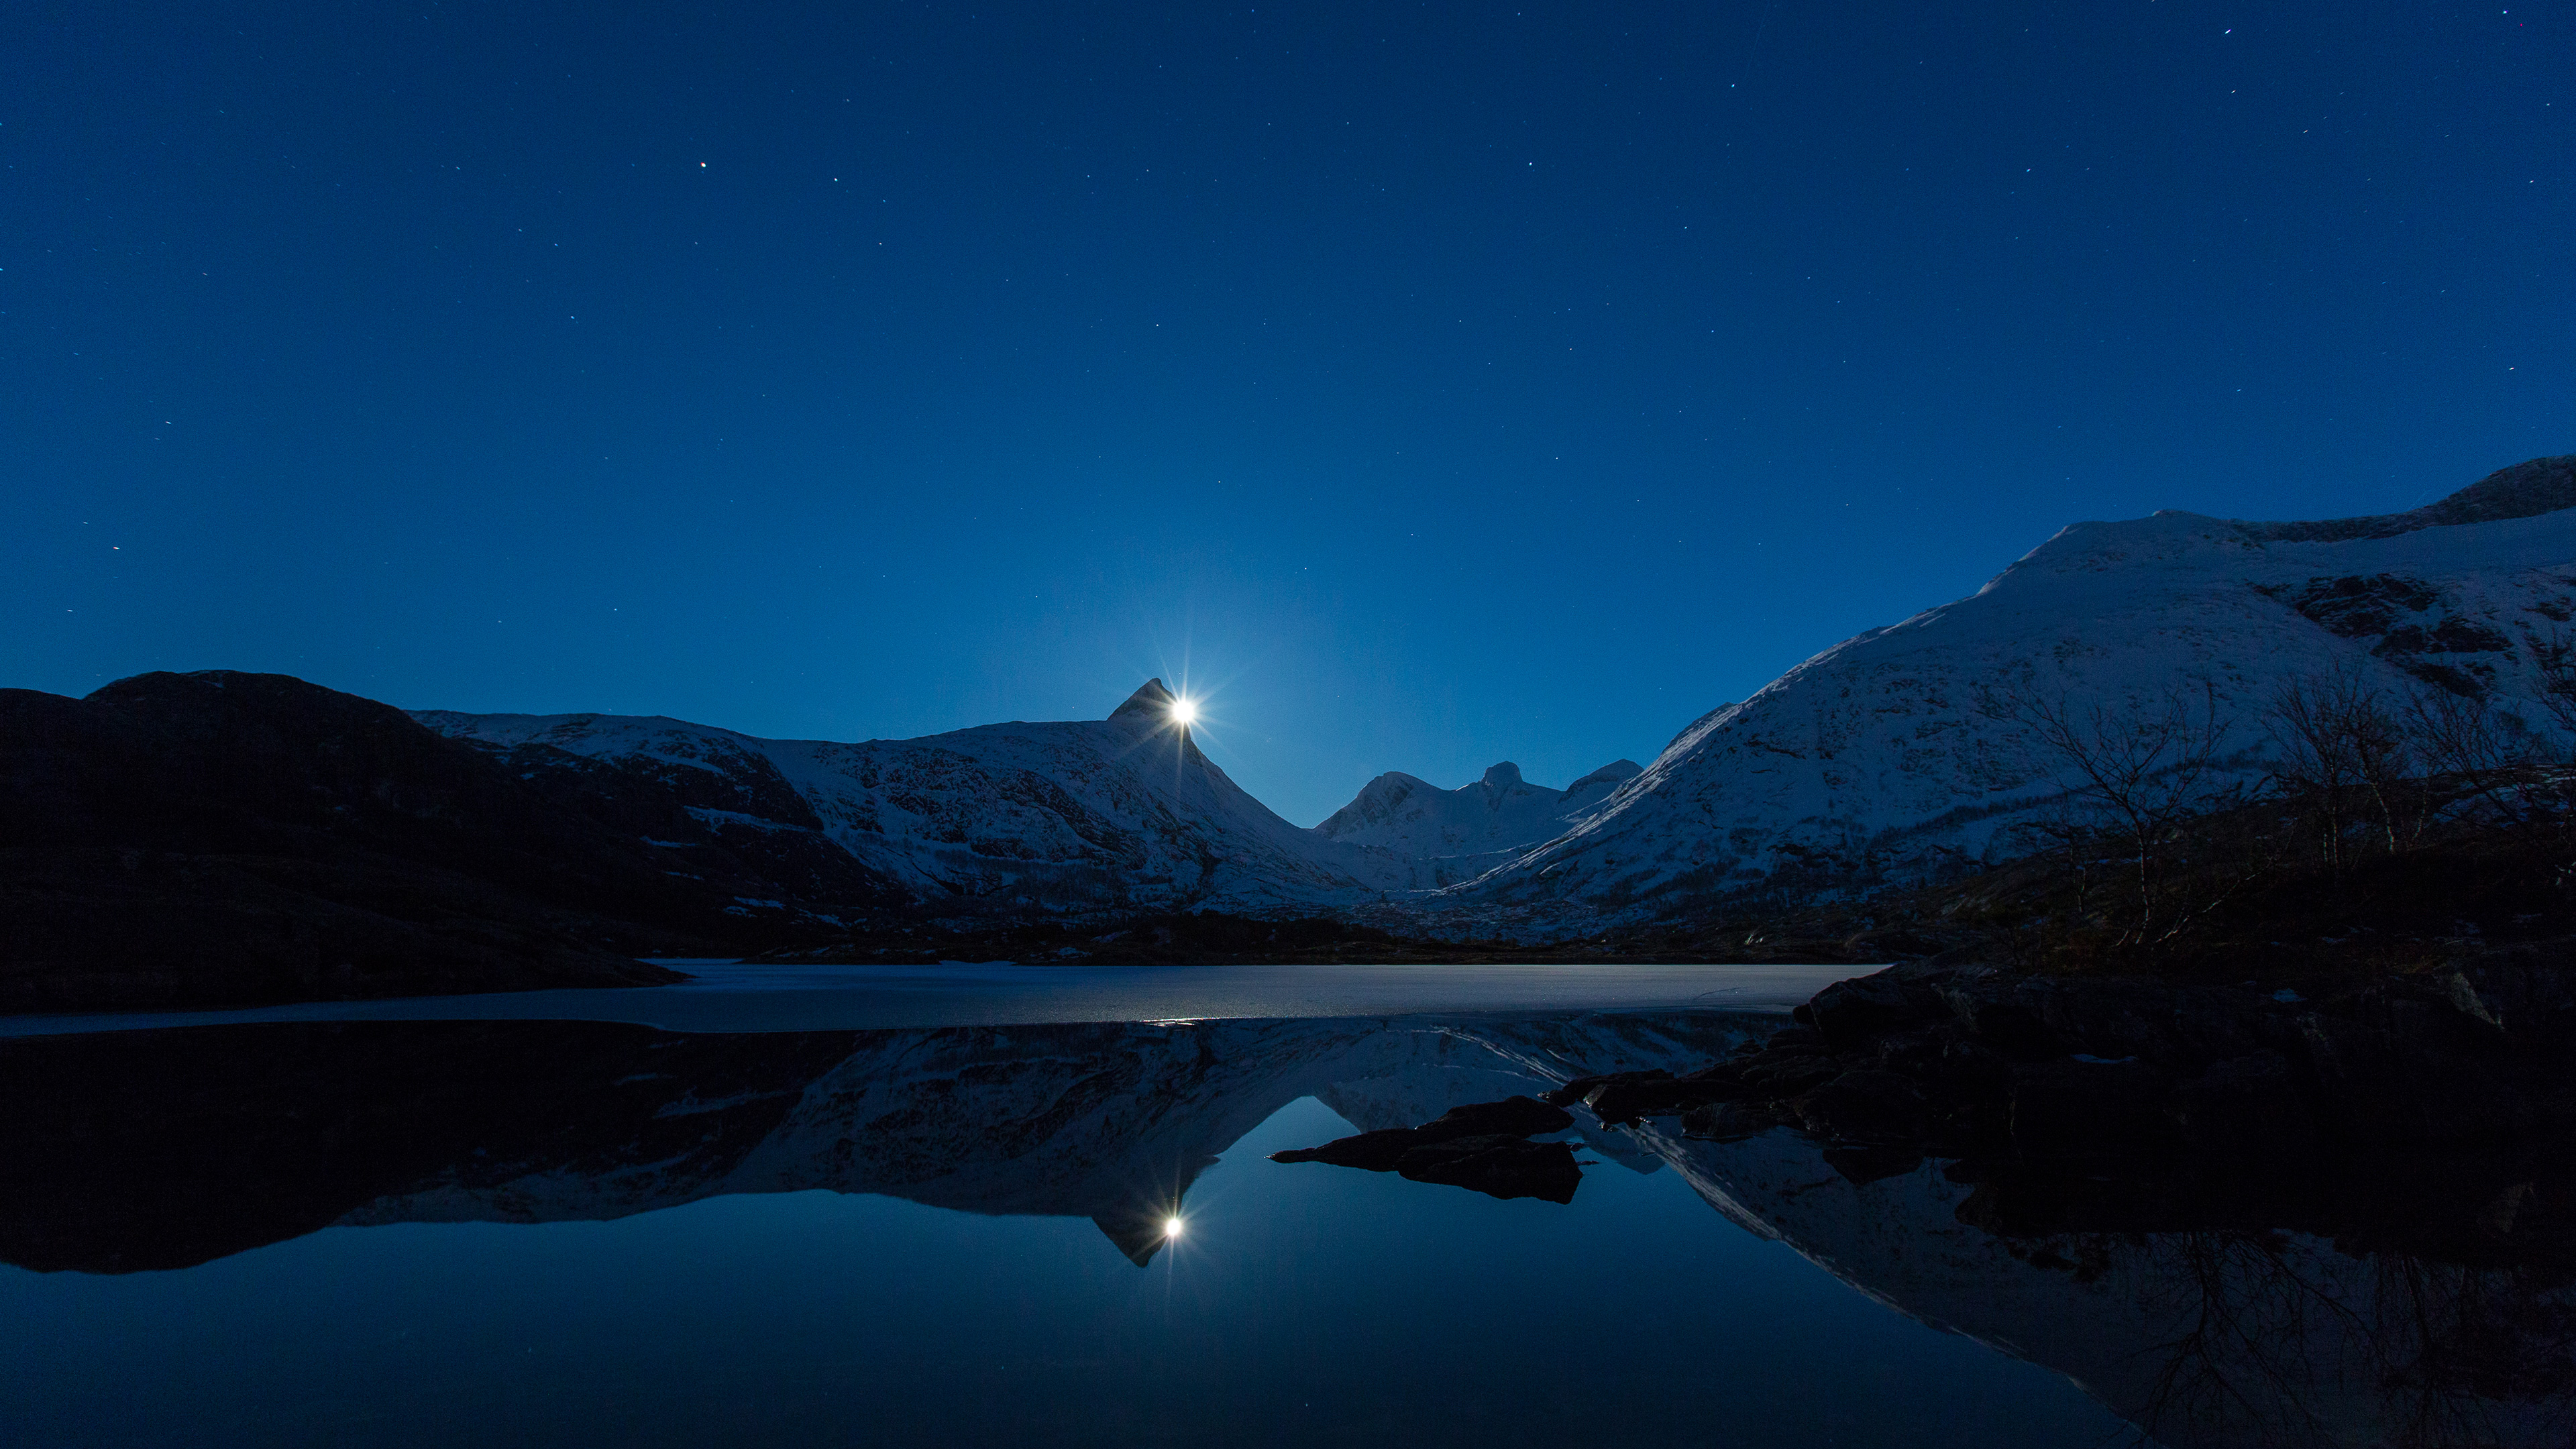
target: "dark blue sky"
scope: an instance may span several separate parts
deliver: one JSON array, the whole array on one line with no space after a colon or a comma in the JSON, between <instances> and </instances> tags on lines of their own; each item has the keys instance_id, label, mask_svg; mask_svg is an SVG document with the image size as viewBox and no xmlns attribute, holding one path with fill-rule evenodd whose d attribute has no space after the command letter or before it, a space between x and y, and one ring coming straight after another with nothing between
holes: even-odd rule
<instances>
[{"instance_id":1,"label":"dark blue sky","mask_svg":"<svg viewBox=\"0 0 2576 1449\"><path fill-rule=\"evenodd\" d=\"M1688 5L46 6L18 6L0 39L0 683L74 693L149 668L280 670L411 707L665 713L776 736L901 737L1001 719L1102 716L1148 673L1210 694L1207 745L1248 789L1309 824L1386 768L1457 785L1506 756L1552 785L1623 754L1645 761L1684 723L1847 635L1965 593L2067 522L2177 508L2254 518L2405 509L2527 456L2576 450L2576 25L2567 5L2256 5L2167 0L1977 8L1714 1Z\"/></svg>"}]
</instances>

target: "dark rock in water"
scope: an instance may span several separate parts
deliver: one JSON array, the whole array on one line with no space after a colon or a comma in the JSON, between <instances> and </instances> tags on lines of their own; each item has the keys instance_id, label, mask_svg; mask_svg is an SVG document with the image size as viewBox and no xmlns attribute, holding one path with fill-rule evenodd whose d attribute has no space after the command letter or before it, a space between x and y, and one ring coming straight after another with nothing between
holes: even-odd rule
<instances>
[{"instance_id":1,"label":"dark rock in water","mask_svg":"<svg viewBox=\"0 0 2576 1449\"><path fill-rule=\"evenodd\" d=\"M1292 1149L1272 1154L1272 1160L1288 1163L1314 1161L1375 1171L1396 1170L1400 1161L1416 1148L1457 1139L1496 1136L1512 1139L1565 1130L1574 1124L1572 1114L1525 1096L1516 1096L1499 1102L1462 1105L1419 1127L1376 1130L1341 1139L1310 1149Z\"/></svg>"},{"instance_id":2,"label":"dark rock in water","mask_svg":"<svg viewBox=\"0 0 2576 1449\"><path fill-rule=\"evenodd\" d=\"M2164 1109L2166 1082L2159 1072L2139 1062L2069 1061L2027 1064L2014 1068L2010 1099L2012 1143L2027 1160L2060 1163L2077 1163L2166 1151L2178 1144L2178 1135Z\"/></svg>"},{"instance_id":3,"label":"dark rock in water","mask_svg":"<svg viewBox=\"0 0 2576 1449\"><path fill-rule=\"evenodd\" d=\"M1895 1032L1879 1039L1874 1045L1877 1064L1883 1069L1920 1078L1937 1077L1940 1073L1942 1058L1959 1033L1953 1022L1943 1027L1921 1027Z\"/></svg>"},{"instance_id":4,"label":"dark rock in water","mask_svg":"<svg viewBox=\"0 0 2576 1449\"><path fill-rule=\"evenodd\" d=\"M1815 1134L1842 1143L1913 1142L1921 1137L1929 1124L1929 1110L1923 1094L1909 1078L1887 1071L1863 1070L1846 1072L1801 1097L1794 1104L1802 1125Z\"/></svg>"},{"instance_id":5,"label":"dark rock in water","mask_svg":"<svg viewBox=\"0 0 2576 1449\"><path fill-rule=\"evenodd\" d=\"M2275 1176L2391 1152L2457 1152L2522 1141L2537 1130L2576 1131L2576 965L2525 947L2501 947L2442 972L2398 976L2318 1003L2253 989L2116 978L2033 977L1964 961L1916 960L1827 987L1791 1027L1678 1077L1633 1072L1569 1083L1556 1100L1583 1100L1609 1126L1679 1110L1685 1135L1722 1142L1792 1125L1841 1151L1845 1175L1901 1172L1910 1152L2015 1164L2011 1171L2078 1180L2162 1180L2259 1170Z\"/></svg>"},{"instance_id":6,"label":"dark rock in water","mask_svg":"<svg viewBox=\"0 0 2576 1449\"><path fill-rule=\"evenodd\" d=\"M1465 1187L1500 1198L1537 1197L1569 1203L1581 1176L1567 1143L1532 1143L1522 1140L1536 1134L1563 1131L1575 1123L1570 1112L1522 1095L1496 1102L1462 1105L1421 1126L1367 1132L1309 1149L1291 1149L1272 1154L1272 1161L1291 1163L1311 1161L1375 1171L1395 1171L1409 1179Z\"/></svg>"},{"instance_id":7,"label":"dark rock in water","mask_svg":"<svg viewBox=\"0 0 2576 1449\"><path fill-rule=\"evenodd\" d=\"M2263 1046L2259 1000L2248 993L2129 980L2042 980L2015 983L2013 998L2033 1011L2060 1051L2115 1059L2134 1056L2153 1064L2199 1062L2245 1054Z\"/></svg>"},{"instance_id":8,"label":"dark rock in water","mask_svg":"<svg viewBox=\"0 0 2576 1449\"><path fill-rule=\"evenodd\" d=\"M1392 1171L1405 1153L1429 1141L1415 1128L1393 1128L1368 1132L1326 1143L1315 1148L1282 1150L1271 1155L1273 1161L1291 1163L1311 1161L1375 1171Z\"/></svg>"},{"instance_id":9,"label":"dark rock in water","mask_svg":"<svg viewBox=\"0 0 2576 1449\"><path fill-rule=\"evenodd\" d=\"M1918 1011L1892 973L1883 972L1830 984L1807 1003L1816 1029L1836 1048L1848 1049L1883 1031L1914 1021Z\"/></svg>"},{"instance_id":10,"label":"dark rock in water","mask_svg":"<svg viewBox=\"0 0 2576 1449\"><path fill-rule=\"evenodd\" d=\"M1964 987L1953 987L1945 993L1958 1019L1991 1049L2012 1058L2042 1058L2060 1055L2066 1050L2048 1029L2037 1010L2015 996L1996 992L1983 992Z\"/></svg>"},{"instance_id":11,"label":"dark rock in water","mask_svg":"<svg viewBox=\"0 0 2576 1449\"><path fill-rule=\"evenodd\" d=\"M1716 1103L1693 1110L1683 1115L1682 1124L1686 1136L1716 1140L1731 1140L1758 1135L1781 1125L1784 1121L1778 1113L1759 1103L1738 1100Z\"/></svg>"},{"instance_id":12,"label":"dark rock in water","mask_svg":"<svg viewBox=\"0 0 2576 1449\"><path fill-rule=\"evenodd\" d=\"M1563 1142L1532 1143L1510 1135L1496 1134L1455 1138L1414 1148L1403 1156L1395 1170L1407 1179L1463 1187L1501 1199L1534 1197L1562 1204L1570 1203L1582 1178L1570 1145Z\"/></svg>"},{"instance_id":13,"label":"dark rock in water","mask_svg":"<svg viewBox=\"0 0 2576 1449\"><path fill-rule=\"evenodd\" d=\"M2313 1117L2299 1091L2287 1057L2269 1049L2213 1063L2199 1076L2174 1092L2172 1114L2185 1143L2194 1151L2238 1159L2276 1159L2300 1157L2313 1152L2319 1144Z\"/></svg>"},{"instance_id":14,"label":"dark rock in water","mask_svg":"<svg viewBox=\"0 0 2576 1449\"><path fill-rule=\"evenodd\" d=\"M1677 1084L1668 1071L1657 1071L1617 1074L1589 1093L1584 1100L1603 1123L1614 1123L1633 1121L1655 1112L1669 1110Z\"/></svg>"},{"instance_id":15,"label":"dark rock in water","mask_svg":"<svg viewBox=\"0 0 2576 1449\"><path fill-rule=\"evenodd\" d=\"M1561 1108L1524 1096L1515 1096L1498 1102L1461 1105L1413 1131L1419 1134L1437 1134L1458 1136L1504 1134L1517 1138L1569 1129L1575 1124L1573 1116Z\"/></svg>"},{"instance_id":16,"label":"dark rock in water","mask_svg":"<svg viewBox=\"0 0 2576 1449\"><path fill-rule=\"evenodd\" d=\"M1601 1074L1574 1078L1540 1096L1540 1101L1561 1107L1581 1102L1593 1091L1605 1083L1609 1079Z\"/></svg>"},{"instance_id":17,"label":"dark rock in water","mask_svg":"<svg viewBox=\"0 0 2576 1449\"><path fill-rule=\"evenodd\" d=\"M1576 1078L1543 1095L1544 1102L1561 1107L1579 1102L1589 1102L1605 1087L1613 1085L1631 1085L1672 1080L1672 1073L1663 1069L1650 1069L1640 1071L1595 1075Z\"/></svg>"},{"instance_id":18,"label":"dark rock in water","mask_svg":"<svg viewBox=\"0 0 2576 1449\"><path fill-rule=\"evenodd\" d=\"M1604 1125L1623 1125L1646 1117L1678 1114L1703 1105L1753 1094L1756 1090L1734 1063L1727 1063L1677 1078L1661 1072L1624 1074L1593 1089L1584 1100Z\"/></svg>"},{"instance_id":19,"label":"dark rock in water","mask_svg":"<svg viewBox=\"0 0 2576 1449\"><path fill-rule=\"evenodd\" d=\"M1826 1163L1847 1180L1858 1186L1914 1171L1924 1160L1924 1154L1912 1144L1899 1142L1825 1148L1821 1154Z\"/></svg>"},{"instance_id":20,"label":"dark rock in water","mask_svg":"<svg viewBox=\"0 0 2576 1449\"><path fill-rule=\"evenodd\" d=\"M1742 1064L1741 1079L1749 1086L1771 1097L1789 1099L1842 1075L1844 1066L1834 1057L1800 1051L1765 1053Z\"/></svg>"},{"instance_id":21,"label":"dark rock in water","mask_svg":"<svg viewBox=\"0 0 2576 1449\"><path fill-rule=\"evenodd\" d=\"M1992 1048L1976 1040L1955 1040L1945 1044L1937 1068L1939 1079L1951 1084L1970 1088L2001 1083L2010 1080L2010 1063Z\"/></svg>"}]
</instances>

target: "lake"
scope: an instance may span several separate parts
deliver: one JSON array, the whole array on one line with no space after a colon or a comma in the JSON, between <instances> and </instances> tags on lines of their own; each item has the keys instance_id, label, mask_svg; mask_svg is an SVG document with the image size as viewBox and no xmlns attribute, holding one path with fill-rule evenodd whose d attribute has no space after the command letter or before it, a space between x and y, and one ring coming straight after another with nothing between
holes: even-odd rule
<instances>
[{"instance_id":1,"label":"lake","mask_svg":"<svg viewBox=\"0 0 2576 1449\"><path fill-rule=\"evenodd\" d=\"M2018 1446L2162 1443L2564 1442L2567 1388L2416 1372L2465 1340L2422 1327L2427 1302L2546 1359L2563 1290L2499 1269L2394 1259L2292 1234L1994 1233L1952 1164L1856 1162L1785 1130L1725 1143L1688 1139L1671 1118L1607 1128L1576 1109L1572 1200L1519 1197L1268 1155L1547 1088L1587 1072L1698 1066L1770 1031L1813 986L1774 968L1275 968L759 973L710 964L689 987L0 1026L0 1151L0 1443L19 1445L1625 1444ZM2389 1274L2403 1267L2416 1328L2401 1324Z\"/></svg>"}]
</instances>

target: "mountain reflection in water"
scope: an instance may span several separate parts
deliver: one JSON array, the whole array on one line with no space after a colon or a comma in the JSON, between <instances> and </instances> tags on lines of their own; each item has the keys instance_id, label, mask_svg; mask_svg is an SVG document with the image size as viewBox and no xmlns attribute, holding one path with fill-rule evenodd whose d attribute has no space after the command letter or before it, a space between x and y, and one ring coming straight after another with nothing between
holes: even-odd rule
<instances>
[{"instance_id":1,"label":"mountain reflection in water","mask_svg":"<svg viewBox=\"0 0 2576 1449\"><path fill-rule=\"evenodd\" d=\"M1697 1066L1776 1024L1777 1018L1713 1012L1183 1022L708 1035L584 1021L298 1022L0 1041L0 1259L28 1270L108 1275L190 1268L337 1225L578 1222L625 1218L720 1196L830 1189L976 1213L1088 1218L1126 1260L1152 1264L1217 1156L1299 1099L1314 1098L1361 1132L1403 1127L1596 1072ZM2313 1204L2215 1209L2207 1192L2178 1205L2148 1185L2033 1181L1966 1163L1863 1163L1783 1130L1727 1143L1685 1139L1672 1118L1607 1129L1578 1108L1572 1137L1605 1162L1635 1171L1671 1170L1734 1224L1782 1243L1893 1310L2069 1375L2110 1409L2172 1445L2566 1444L2576 1426L2576 1249L2566 1234L2576 1177L2557 1156L2459 1167L2455 1193L2339 1194L2343 1218L2320 1223ZM1519 1333L1546 1335L1550 1310L1534 1303ZM1712 1426L1742 1412L1712 1401Z\"/></svg>"},{"instance_id":2,"label":"mountain reflection in water","mask_svg":"<svg viewBox=\"0 0 2576 1449\"><path fill-rule=\"evenodd\" d=\"M606 1023L540 1021L277 1023L0 1041L0 1145L14 1169L0 1189L0 1259L38 1270L109 1272L182 1267L333 1225L434 1221L538 1222L616 1218L725 1194L826 1190L887 1195L974 1213L1091 1217L1128 1257L1148 1261L1193 1181L1228 1146L1289 1102L1311 1095L1361 1126L1405 1126L1458 1104L1510 1095L1594 1062L1655 1063L1725 1051L1773 1019L1715 1013L1568 1016L1533 1020L1309 1019L704 1035Z\"/></svg>"}]
</instances>

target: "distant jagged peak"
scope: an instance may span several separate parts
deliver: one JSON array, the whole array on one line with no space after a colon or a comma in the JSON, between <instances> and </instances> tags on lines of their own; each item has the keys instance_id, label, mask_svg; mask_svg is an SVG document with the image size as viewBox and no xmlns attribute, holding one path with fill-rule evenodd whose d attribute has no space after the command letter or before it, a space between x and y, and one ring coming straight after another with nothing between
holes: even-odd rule
<instances>
[{"instance_id":1,"label":"distant jagged peak","mask_svg":"<svg viewBox=\"0 0 2576 1449\"><path fill-rule=\"evenodd\" d=\"M1515 762L1505 761L1490 766L1483 774L1481 783L1489 788L1506 789L1525 783L1519 768Z\"/></svg>"},{"instance_id":2,"label":"distant jagged peak","mask_svg":"<svg viewBox=\"0 0 2576 1449\"><path fill-rule=\"evenodd\" d=\"M1137 689L1108 716L1108 720L1152 724L1158 726L1169 722L1176 698L1158 677L1150 679Z\"/></svg>"}]
</instances>

